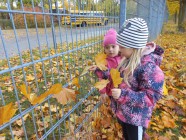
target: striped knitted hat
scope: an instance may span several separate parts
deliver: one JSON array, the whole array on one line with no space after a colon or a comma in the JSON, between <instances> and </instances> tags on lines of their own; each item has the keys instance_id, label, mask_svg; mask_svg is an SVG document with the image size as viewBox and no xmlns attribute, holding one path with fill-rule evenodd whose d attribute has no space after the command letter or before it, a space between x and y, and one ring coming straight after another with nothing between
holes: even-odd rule
<instances>
[{"instance_id":1,"label":"striped knitted hat","mask_svg":"<svg viewBox=\"0 0 186 140\"><path fill-rule=\"evenodd\" d=\"M125 21L123 26L121 28L117 34L117 44L121 46L121 47L132 48L144 48L146 45L148 38L148 28L146 22L141 18L132 18Z\"/></svg>"}]
</instances>

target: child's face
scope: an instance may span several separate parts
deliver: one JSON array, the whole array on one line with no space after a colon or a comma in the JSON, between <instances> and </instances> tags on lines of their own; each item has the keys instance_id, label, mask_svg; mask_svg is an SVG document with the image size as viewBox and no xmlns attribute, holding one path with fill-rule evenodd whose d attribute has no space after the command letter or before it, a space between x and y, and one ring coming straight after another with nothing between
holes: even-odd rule
<instances>
[{"instance_id":1,"label":"child's face","mask_svg":"<svg viewBox=\"0 0 186 140\"><path fill-rule=\"evenodd\" d=\"M120 48L121 57L123 57L130 58L130 57L132 54L134 50L133 48L128 48L120 46L119 48Z\"/></svg>"},{"instance_id":2,"label":"child's face","mask_svg":"<svg viewBox=\"0 0 186 140\"><path fill-rule=\"evenodd\" d=\"M107 56L112 57L114 57L118 55L119 51L119 46L117 45L108 45L104 47L104 50Z\"/></svg>"}]
</instances>

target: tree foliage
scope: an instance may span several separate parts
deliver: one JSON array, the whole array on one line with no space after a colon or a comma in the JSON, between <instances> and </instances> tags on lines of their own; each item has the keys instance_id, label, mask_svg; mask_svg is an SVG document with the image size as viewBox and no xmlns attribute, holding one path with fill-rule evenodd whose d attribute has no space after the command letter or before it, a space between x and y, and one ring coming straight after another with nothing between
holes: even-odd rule
<instances>
[{"instance_id":1,"label":"tree foliage","mask_svg":"<svg viewBox=\"0 0 186 140\"><path fill-rule=\"evenodd\" d=\"M186 0L167 0L167 4L170 16L171 15L173 15L179 13L178 22L178 30L182 32L184 32L186 27L185 28L186 24Z\"/></svg>"},{"instance_id":2,"label":"tree foliage","mask_svg":"<svg viewBox=\"0 0 186 140\"><path fill-rule=\"evenodd\" d=\"M171 0L167 0L167 6L169 11L169 15L173 15L177 12L179 12L180 5L178 0L173 1Z\"/></svg>"}]
</instances>

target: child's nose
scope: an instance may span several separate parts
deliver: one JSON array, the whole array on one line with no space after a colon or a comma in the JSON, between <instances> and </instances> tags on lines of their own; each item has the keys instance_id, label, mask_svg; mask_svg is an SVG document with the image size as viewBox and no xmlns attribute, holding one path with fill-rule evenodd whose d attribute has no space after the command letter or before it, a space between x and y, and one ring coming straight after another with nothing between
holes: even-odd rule
<instances>
[{"instance_id":1,"label":"child's nose","mask_svg":"<svg viewBox=\"0 0 186 140\"><path fill-rule=\"evenodd\" d=\"M113 49L111 46L109 50L112 51Z\"/></svg>"}]
</instances>

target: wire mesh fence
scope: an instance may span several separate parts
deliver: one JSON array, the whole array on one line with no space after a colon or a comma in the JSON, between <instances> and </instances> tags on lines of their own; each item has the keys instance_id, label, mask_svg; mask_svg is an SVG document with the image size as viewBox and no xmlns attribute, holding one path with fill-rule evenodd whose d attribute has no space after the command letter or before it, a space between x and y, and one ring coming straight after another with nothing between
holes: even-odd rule
<instances>
[{"instance_id":1,"label":"wire mesh fence","mask_svg":"<svg viewBox=\"0 0 186 140\"><path fill-rule=\"evenodd\" d=\"M93 87L96 80L95 75L90 73L80 76L85 67L94 64L93 60L96 54L103 50L102 45L103 36L108 29L112 28L119 29L119 20L134 17L143 17L147 22L149 27L150 35L149 40L155 39L160 33L165 17L167 16L165 0L150 0L146 1L140 0L128 0L123 6L119 0L62 0L58 1L44 0L34 0L26 1L22 0L16 1L7 0L6 2L1 2L0 13L1 17L0 21L6 20L8 24L1 24L0 33L0 102L1 110L0 115L4 118L0 118L2 123L0 125L0 136L4 139L75 139L92 139L92 133L94 129L92 124L99 115L100 110L99 93ZM60 83L65 87L71 88L78 93L75 101L69 102L65 105L60 103L51 95L47 96L44 100L34 105L29 102L27 97L24 96L21 91L21 84L26 86L25 92L29 94L31 99L33 95L38 97L56 83ZM6 108L6 112L11 113L13 107L19 108L13 117L7 121L5 115L10 115L3 113L3 107L11 103L14 105L10 108ZM74 78L78 78L80 87L73 86L69 84ZM119 17L121 11L125 13L126 17L124 15Z\"/></svg>"}]
</instances>

